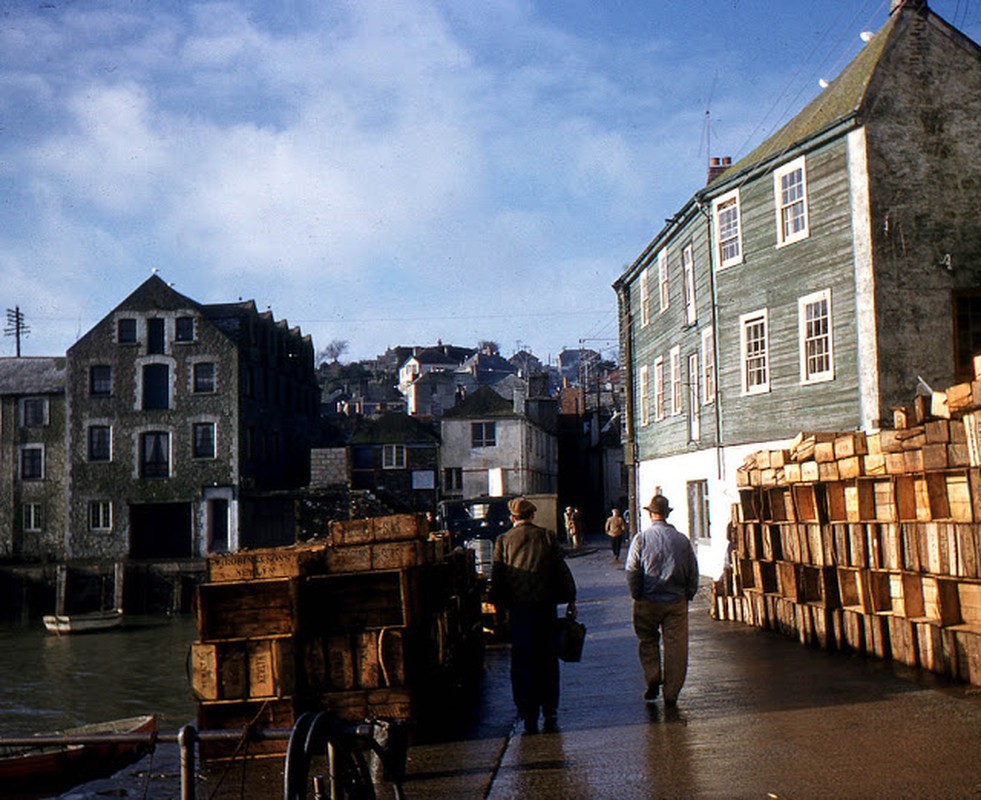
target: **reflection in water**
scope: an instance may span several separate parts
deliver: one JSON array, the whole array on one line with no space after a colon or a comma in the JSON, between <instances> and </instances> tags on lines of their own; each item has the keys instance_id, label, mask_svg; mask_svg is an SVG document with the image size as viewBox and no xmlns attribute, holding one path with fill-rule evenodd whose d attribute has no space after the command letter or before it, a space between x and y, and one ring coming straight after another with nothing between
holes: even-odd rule
<instances>
[{"instance_id":1,"label":"reflection in water","mask_svg":"<svg viewBox=\"0 0 981 800\"><path fill-rule=\"evenodd\" d=\"M189 645L197 636L191 617L129 617L121 630L61 637L48 634L40 624L33 626L0 625L0 735L21 735L148 713L158 713L161 731L173 731L194 718L195 703L190 690L187 669Z\"/></svg>"}]
</instances>

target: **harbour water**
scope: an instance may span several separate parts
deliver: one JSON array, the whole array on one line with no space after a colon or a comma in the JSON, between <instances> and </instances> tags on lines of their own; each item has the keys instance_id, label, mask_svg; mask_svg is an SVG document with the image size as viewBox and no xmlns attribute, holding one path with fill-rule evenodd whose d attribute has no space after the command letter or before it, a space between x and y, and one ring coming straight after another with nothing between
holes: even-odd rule
<instances>
[{"instance_id":1,"label":"harbour water","mask_svg":"<svg viewBox=\"0 0 981 800\"><path fill-rule=\"evenodd\" d=\"M190 616L128 616L121 630L60 637L47 633L39 620L32 625L0 624L0 736L16 736L149 713L157 713L161 732L176 732L184 723L194 721L195 707L188 676L189 649L196 636L194 621Z\"/></svg>"}]
</instances>

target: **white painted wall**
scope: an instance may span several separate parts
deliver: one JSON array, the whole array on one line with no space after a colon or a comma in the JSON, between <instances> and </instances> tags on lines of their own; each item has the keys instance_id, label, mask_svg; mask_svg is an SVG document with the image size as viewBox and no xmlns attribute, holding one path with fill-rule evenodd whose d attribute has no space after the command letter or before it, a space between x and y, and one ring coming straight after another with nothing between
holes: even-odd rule
<instances>
[{"instance_id":1,"label":"white painted wall","mask_svg":"<svg viewBox=\"0 0 981 800\"><path fill-rule=\"evenodd\" d=\"M668 521L688 536L687 482L697 480L708 481L711 544L696 541L696 550L701 574L714 580L722 575L728 544L726 532L731 516L731 506L738 501L735 473L748 454L761 450L772 450L789 448L790 439L722 448L701 450L670 457L639 462L637 476L637 497L643 528L649 524L649 517L641 508L648 504L658 485L673 509Z\"/></svg>"}]
</instances>

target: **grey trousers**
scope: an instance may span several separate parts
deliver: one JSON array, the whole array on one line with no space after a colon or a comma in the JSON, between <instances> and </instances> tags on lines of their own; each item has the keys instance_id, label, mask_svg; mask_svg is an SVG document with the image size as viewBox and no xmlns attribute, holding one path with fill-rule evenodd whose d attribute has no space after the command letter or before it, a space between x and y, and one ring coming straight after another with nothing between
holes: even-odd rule
<instances>
[{"instance_id":1,"label":"grey trousers","mask_svg":"<svg viewBox=\"0 0 981 800\"><path fill-rule=\"evenodd\" d=\"M666 701L676 701L685 681L688 662L688 601L683 599L672 603L656 603L640 600L633 601L633 628L639 640L638 652L647 686L663 684L663 695ZM663 670L662 667L661 641L663 635Z\"/></svg>"}]
</instances>

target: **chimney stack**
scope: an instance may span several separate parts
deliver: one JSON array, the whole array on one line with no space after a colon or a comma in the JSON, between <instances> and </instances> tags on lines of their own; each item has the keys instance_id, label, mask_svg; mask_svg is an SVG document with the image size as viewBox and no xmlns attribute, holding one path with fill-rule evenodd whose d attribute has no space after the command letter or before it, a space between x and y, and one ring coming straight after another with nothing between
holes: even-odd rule
<instances>
[{"instance_id":1,"label":"chimney stack","mask_svg":"<svg viewBox=\"0 0 981 800\"><path fill-rule=\"evenodd\" d=\"M711 157L707 178L707 184L711 183L731 166L731 157L727 156L723 157Z\"/></svg>"}]
</instances>

